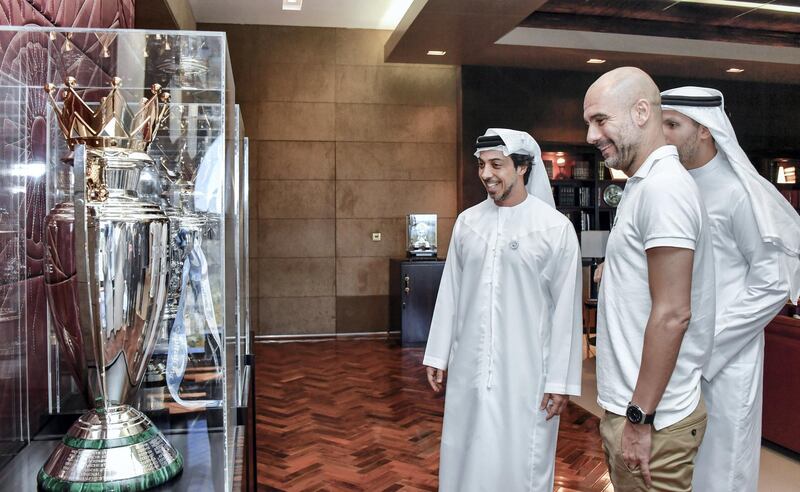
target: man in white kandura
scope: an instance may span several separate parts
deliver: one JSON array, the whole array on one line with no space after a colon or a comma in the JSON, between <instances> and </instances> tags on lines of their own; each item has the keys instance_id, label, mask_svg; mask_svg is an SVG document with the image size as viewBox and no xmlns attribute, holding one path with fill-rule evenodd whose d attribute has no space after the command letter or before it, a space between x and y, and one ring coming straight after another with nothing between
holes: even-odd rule
<instances>
[{"instance_id":1,"label":"man in white kandura","mask_svg":"<svg viewBox=\"0 0 800 492\"><path fill-rule=\"evenodd\" d=\"M424 359L430 385L439 393L447 370L447 387L441 446L439 485L441 491L523 491L552 492L559 417L570 397L580 393L582 352L581 309L581 253L572 223L555 209L539 146L528 133L503 129L490 129L477 141L478 173L489 195L487 200L462 212L456 220L436 304Z\"/></svg>"},{"instance_id":2,"label":"man in white kandura","mask_svg":"<svg viewBox=\"0 0 800 492\"><path fill-rule=\"evenodd\" d=\"M800 282L800 217L770 182L760 177L739 145L731 124L725 113L722 93L714 89L695 87L682 87L662 92L663 127L667 142L677 146L681 162L697 183L706 206L711 224L716 276L716 306L715 341L711 358L703 370L702 391L707 405L708 426L695 463L693 489L699 492L756 492L758 483L761 436L762 385L764 346L764 329L789 298L797 301Z\"/></svg>"}]
</instances>

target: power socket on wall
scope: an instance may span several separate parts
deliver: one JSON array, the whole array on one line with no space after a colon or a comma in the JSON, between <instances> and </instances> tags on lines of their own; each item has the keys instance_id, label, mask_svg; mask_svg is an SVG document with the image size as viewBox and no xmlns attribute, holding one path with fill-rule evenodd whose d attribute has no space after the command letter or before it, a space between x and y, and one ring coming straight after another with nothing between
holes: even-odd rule
<instances>
[{"instance_id":1,"label":"power socket on wall","mask_svg":"<svg viewBox=\"0 0 800 492\"><path fill-rule=\"evenodd\" d=\"M380 232L373 232L372 235L372 241L381 241L382 236Z\"/></svg>"}]
</instances>

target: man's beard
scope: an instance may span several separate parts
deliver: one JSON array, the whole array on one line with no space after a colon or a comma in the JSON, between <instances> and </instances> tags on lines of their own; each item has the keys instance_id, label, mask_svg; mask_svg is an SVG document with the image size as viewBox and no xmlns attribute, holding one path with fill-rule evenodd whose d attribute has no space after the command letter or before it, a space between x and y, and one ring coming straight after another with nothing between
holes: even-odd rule
<instances>
[{"instance_id":1,"label":"man's beard","mask_svg":"<svg viewBox=\"0 0 800 492\"><path fill-rule=\"evenodd\" d=\"M493 197L491 192L489 192L490 197L496 202L502 202L506 200L510 195L513 189L514 185L514 183L510 183L504 190L500 196L498 197L494 196Z\"/></svg>"},{"instance_id":2,"label":"man's beard","mask_svg":"<svg viewBox=\"0 0 800 492\"><path fill-rule=\"evenodd\" d=\"M640 142L630 143L620 141L619 143L611 141L617 151L615 155L606 159L604 164L609 168L619 170L626 172L633 163L639 150L640 146Z\"/></svg>"},{"instance_id":3,"label":"man's beard","mask_svg":"<svg viewBox=\"0 0 800 492\"><path fill-rule=\"evenodd\" d=\"M508 187L506 187L503 193L500 197L500 198L496 200L494 201L501 202L502 202L506 200L510 195L514 186L514 183L510 183Z\"/></svg>"},{"instance_id":4,"label":"man's beard","mask_svg":"<svg viewBox=\"0 0 800 492\"><path fill-rule=\"evenodd\" d=\"M684 166L694 166L697 164L694 162L699 146L698 144L699 140L699 136L698 132L696 132L688 138L682 145L678 147L679 159Z\"/></svg>"}]
</instances>

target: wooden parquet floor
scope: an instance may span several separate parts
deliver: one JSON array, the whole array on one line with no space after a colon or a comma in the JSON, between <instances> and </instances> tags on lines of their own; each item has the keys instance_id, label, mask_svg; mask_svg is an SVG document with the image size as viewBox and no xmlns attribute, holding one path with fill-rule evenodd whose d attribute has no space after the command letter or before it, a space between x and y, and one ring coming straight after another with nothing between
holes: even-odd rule
<instances>
[{"instance_id":1,"label":"wooden parquet floor","mask_svg":"<svg viewBox=\"0 0 800 492\"><path fill-rule=\"evenodd\" d=\"M437 491L439 448L444 399L429 390L422 365L423 349L390 347L382 340L358 340L257 344L255 348L256 362L256 430L259 491ZM598 419L571 402L568 410L561 418L557 455L555 491L613 491L605 466L598 429Z\"/></svg>"}]
</instances>

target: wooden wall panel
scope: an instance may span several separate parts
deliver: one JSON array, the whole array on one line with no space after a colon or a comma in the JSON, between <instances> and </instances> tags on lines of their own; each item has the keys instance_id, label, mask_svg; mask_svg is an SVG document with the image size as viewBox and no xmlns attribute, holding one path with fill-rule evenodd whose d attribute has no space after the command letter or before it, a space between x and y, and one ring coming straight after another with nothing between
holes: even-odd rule
<instances>
[{"instance_id":1,"label":"wooden wall panel","mask_svg":"<svg viewBox=\"0 0 800 492\"><path fill-rule=\"evenodd\" d=\"M446 251L456 211L458 67L383 64L383 48L390 31L265 26L201 25L202 29L227 31L236 83L237 98L241 103L247 132L251 139L251 227L250 246L252 267L253 327L257 335L382 331L388 329L388 278L389 258L405 255L405 215L415 212L439 212L440 247ZM372 232L382 232L382 241L372 241Z\"/></svg>"}]
</instances>

